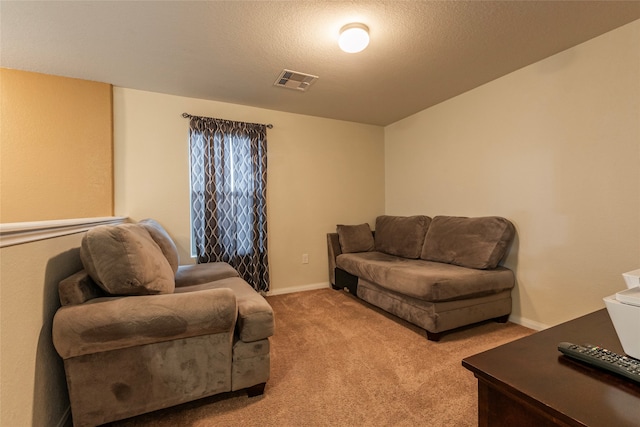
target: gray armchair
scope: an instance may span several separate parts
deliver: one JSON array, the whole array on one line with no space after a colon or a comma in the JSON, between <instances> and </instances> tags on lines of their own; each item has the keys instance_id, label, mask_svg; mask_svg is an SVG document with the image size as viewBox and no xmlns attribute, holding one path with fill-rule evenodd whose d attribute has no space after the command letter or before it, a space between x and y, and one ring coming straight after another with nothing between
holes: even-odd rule
<instances>
[{"instance_id":1,"label":"gray armchair","mask_svg":"<svg viewBox=\"0 0 640 427\"><path fill-rule=\"evenodd\" d=\"M273 313L265 299L255 291L227 263L214 263L180 267L169 259L166 254L173 242L160 239L152 233L167 235L157 222L150 222L98 227L89 231L83 239L81 255L85 268L60 283L59 289L62 306L54 316L53 331L54 346L64 362L73 420L75 427L97 425L224 392L246 389L250 396L262 394L270 373L269 339L274 330Z\"/></svg>"}]
</instances>

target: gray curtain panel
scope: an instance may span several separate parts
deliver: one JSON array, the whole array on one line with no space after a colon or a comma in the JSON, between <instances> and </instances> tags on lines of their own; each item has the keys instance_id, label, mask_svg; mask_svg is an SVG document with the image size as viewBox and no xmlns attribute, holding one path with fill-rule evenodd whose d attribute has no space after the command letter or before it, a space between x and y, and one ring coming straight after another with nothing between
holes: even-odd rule
<instances>
[{"instance_id":1,"label":"gray curtain panel","mask_svg":"<svg viewBox=\"0 0 640 427\"><path fill-rule=\"evenodd\" d=\"M212 118L191 116L190 122L191 202L193 234L198 263L224 261L233 266L243 278L258 291L269 291L269 280L267 248L266 188L267 180L267 148L266 125L230 121Z\"/></svg>"}]
</instances>

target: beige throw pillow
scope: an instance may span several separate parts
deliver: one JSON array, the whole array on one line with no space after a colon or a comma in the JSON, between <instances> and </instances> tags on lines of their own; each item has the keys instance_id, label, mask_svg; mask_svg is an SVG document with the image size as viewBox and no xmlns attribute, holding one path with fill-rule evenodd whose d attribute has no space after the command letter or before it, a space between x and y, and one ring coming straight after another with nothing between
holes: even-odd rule
<instances>
[{"instance_id":1,"label":"beige throw pillow","mask_svg":"<svg viewBox=\"0 0 640 427\"><path fill-rule=\"evenodd\" d=\"M112 295L136 295L173 293L175 286L173 270L160 248L145 229L137 224L122 224L115 226L108 225L95 227L87 232L81 241L80 256L86 270L91 277L103 290Z\"/></svg>"},{"instance_id":2,"label":"beige throw pillow","mask_svg":"<svg viewBox=\"0 0 640 427\"><path fill-rule=\"evenodd\" d=\"M342 253L368 252L374 250L374 238L368 223L357 225L337 225L337 232Z\"/></svg>"}]
</instances>

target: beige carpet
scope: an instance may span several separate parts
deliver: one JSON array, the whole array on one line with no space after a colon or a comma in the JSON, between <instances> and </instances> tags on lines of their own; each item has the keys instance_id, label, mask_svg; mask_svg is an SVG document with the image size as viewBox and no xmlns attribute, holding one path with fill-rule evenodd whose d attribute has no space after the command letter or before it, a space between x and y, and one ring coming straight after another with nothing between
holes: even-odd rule
<instances>
[{"instance_id":1,"label":"beige carpet","mask_svg":"<svg viewBox=\"0 0 640 427\"><path fill-rule=\"evenodd\" d=\"M530 329L510 323L502 324L490 322L445 335L439 343L428 342L422 330L383 312L342 291L321 290L267 297L276 314L276 333L271 339L271 376L263 396L249 399L242 391L216 396L111 424L118 427L143 426L462 426L477 426L477 385L473 374L460 365L463 358L533 333Z\"/></svg>"}]
</instances>

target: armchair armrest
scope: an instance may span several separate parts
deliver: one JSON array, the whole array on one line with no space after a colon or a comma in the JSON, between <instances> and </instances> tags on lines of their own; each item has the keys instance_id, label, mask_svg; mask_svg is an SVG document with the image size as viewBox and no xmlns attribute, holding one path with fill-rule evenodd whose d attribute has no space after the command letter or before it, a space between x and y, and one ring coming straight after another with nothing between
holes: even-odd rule
<instances>
[{"instance_id":1,"label":"armchair armrest","mask_svg":"<svg viewBox=\"0 0 640 427\"><path fill-rule=\"evenodd\" d=\"M272 336L274 332L274 320L273 311L269 303L244 280L239 277L231 277L208 283L199 285L176 288L176 293L189 293L200 290L204 288L215 289L228 289L232 291L236 298L238 310L238 315L236 325L236 331L239 338L245 342L252 342L261 340Z\"/></svg>"},{"instance_id":2,"label":"armchair armrest","mask_svg":"<svg viewBox=\"0 0 640 427\"><path fill-rule=\"evenodd\" d=\"M207 263L188 265L180 265L175 275L175 284L176 288L179 288L204 284L231 277L238 277L238 272L226 262L212 262Z\"/></svg>"},{"instance_id":3,"label":"armchair armrest","mask_svg":"<svg viewBox=\"0 0 640 427\"><path fill-rule=\"evenodd\" d=\"M62 307L56 312L53 322L53 341L58 354L64 359L89 354L196 336L220 333L233 333L237 317L237 304L235 294L229 289L209 289L190 293L99 298L83 304Z\"/></svg>"}]
</instances>

